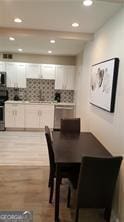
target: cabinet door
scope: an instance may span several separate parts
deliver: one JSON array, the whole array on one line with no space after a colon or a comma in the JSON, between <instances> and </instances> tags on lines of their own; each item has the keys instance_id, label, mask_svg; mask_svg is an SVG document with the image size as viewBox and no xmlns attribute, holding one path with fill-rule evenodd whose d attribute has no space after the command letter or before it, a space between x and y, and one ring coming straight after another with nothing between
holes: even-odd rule
<instances>
[{"instance_id":1,"label":"cabinet door","mask_svg":"<svg viewBox=\"0 0 124 222\"><path fill-rule=\"evenodd\" d=\"M7 79L7 87L18 87L17 78L17 67L15 63L7 62L6 65Z\"/></svg>"},{"instance_id":2,"label":"cabinet door","mask_svg":"<svg viewBox=\"0 0 124 222\"><path fill-rule=\"evenodd\" d=\"M5 127L7 128L11 128L15 127L15 110L13 106L14 105L9 104L5 104Z\"/></svg>"},{"instance_id":3,"label":"cabinet door","mask_svg":"<svg viewBox=\"0 0 124 222\"><path fill-rule=\"evenodd\" d=\"M25 64L23 63L16 63L17 75L17 83L19 88L26 88L26 79Z\"/></svg>"},{"instance_id":4,"label":"cabinet door","mask_svg":"<svg viewBox=\"0 0 124 222\"><path fill-rule=\"evenodd\" d=\"M64 79L65 77L64 85L64 89L69 90L74 90L74 86L75 76L75 66L65 66L64 69Z\"/></svg>"},{"instance_id":5,"label":"cabinet door","mask_svg":"<svg viewBox=\"0 0 124 222\"><path fill-rule=\"evenodd\" d=\"M45 79L55 79L55 65L51 65L47 64L49 65L45 64L42 64L41 66L41 70L42 78Z\"/></svg>"},{"instance_id":6,"label":"cabinet door","mask_svg":"<svg viewBox=\"0 0 124 222\"><path fill-rule=\"evenodd\" d=\"M74 90L74 86L75 70L75 66L66 66L62 65L64 66L56 66L56 74L55 85L55 89L68 90Z\"/></svg>"},{"instance_id":7,"label":"cabinet door","mask_svg":"<svg viewBox=\"0 0 124 222\"><path fill-rule=\"evenodd\" d=\"M26 78L38 79L41 78L40 65L41 64L37 64L29 63L30 64L26 64Z\"/></svg>"},{"instance_id":8,"label":"cabinet door","mask_svg":"<svg viewBox=\"0 0 124 222\"><path fill-rule=\"evenodd\" d=\"M63 89L64 87L64 78L65 80L64 75L64 66L56 66L56 72L55 85L55 89Z\"/></svg>"},{"instance_id":9,"label":"cabinet door","mask_svg":"<svg viewBox=\"0 0 124 222\"><path fill-rule=\"evenodd\" d=\"M15 127L18 128L24 128L24 105L22 104L13 104L14 109L15 121Z\"/></svg>"},{"instance_id":10,"label":"cabinet door","mask_svg":"<svg viewBox=\"0 0 124 222\"><path fill-rule=\"evenodd\" d=\"M53 128L54 124L54 105L41 105L40 112L40 128L44 128L45 126L46 125L47 125L51 128Z\"/></svg>"},{"instance_id":11,"label":"cabinet door","mask_svg":"<svg viewBox=\"0 0 124 222\"><path fill-rule=\"evenodd\" d=\"M3 71L5 71L5 62L0 62L0 72Z\"/></svg>"},{"instance_id":12,"label":"cabinet door","mask_svg":"<svg viewBox=\"0 0 124 222\"><path fill-rule=\"evenodd\" d=\"M40 116L39 109L39 105L35 105L27 104L25 106L25 128L38 128L40 127L39 123L41 122L39 120L40 118L39 114Z\"/></svg>"},{"instance_id":13,"label":"cabinet door","mask_svg":"<svg viewBox=\"0 0 124 222\"><path fill-rule=\"evenodd\" d=\"M5 127L10 128L24 128L24 105L22 104L5 104Z\"/></svg>"}]
</instances>

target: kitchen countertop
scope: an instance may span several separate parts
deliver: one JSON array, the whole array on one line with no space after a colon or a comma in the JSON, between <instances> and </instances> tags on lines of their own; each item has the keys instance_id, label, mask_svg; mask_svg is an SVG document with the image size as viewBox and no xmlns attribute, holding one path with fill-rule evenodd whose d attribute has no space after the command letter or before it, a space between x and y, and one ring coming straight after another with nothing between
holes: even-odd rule
<instances>
[{"instance_id":1,"label":"kitchen countertop","mask_svg":"<svg viewBox=\"0 0 124 222\"><path fill-rule=\"evenodd\" d=\"M40 105L38 104L47 105L62 106L75 106L75 103L71 103L67 102L68 103L64 102L59 102L59 103L51 101L20 101L8 100L4 103L7 104L33 104L38 105L36 104Z\"/></svg>"}]
</instances>

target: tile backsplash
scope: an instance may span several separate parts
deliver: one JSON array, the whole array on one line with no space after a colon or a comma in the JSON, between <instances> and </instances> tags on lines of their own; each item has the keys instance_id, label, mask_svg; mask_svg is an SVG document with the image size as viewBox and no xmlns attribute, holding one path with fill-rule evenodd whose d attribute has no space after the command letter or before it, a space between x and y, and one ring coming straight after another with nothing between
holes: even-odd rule
<instances>
[{"instance_id":1,"label":"tile backsplash","mask_svg":"<svg viewBox=\"0 0 124 222\"><path fill-rule=\"evenodd\" d=\"M22 100L33 101L38 101L42 100L47 101L53 101L54 99L55 92L59 92L61 95L61 102L73 102L74 95L74 91L72 90L55 90L55 82L54 80L50 80L32 79L27 79L26 86L26 88L25 89L19 88L18 91L19 98ZM14 89L15 88L8 88L9 100L13 100L16 93Z\"/></svg>"}]
</instances>

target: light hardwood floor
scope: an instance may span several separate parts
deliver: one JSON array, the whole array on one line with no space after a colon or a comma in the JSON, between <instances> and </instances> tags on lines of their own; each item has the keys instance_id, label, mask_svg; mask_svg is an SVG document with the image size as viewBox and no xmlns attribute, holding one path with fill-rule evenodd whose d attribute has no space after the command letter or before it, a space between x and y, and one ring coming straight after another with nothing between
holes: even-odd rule
<instances>
[{"instance_id":1,"label":"light hardwood floor","mask_svg":"<svg viewBox=\"0 0 124 222\"><path fill-rule=\"evenodd\" d=\"M45 138L44 133L34 132L0 132L0 210L31 210L33 213L33 222L54 222L54 199L52 205L48 203L49 194L48 183L48 175L49 171L48 160L48 156ZM60 211L61 222L72 222L74 218L74 209L66 209L67 189L67 183L61 186ZM79 222L103 222L102 216L94 211L81 211L80 218Z\"/></svg>"},{"instance_id":2,"label":"light hardwood floor","mask_svg":"<svg viewBox=\"0 0 124 222\"><path fill-rule=\"evenodd\" d=\"M38 166L48 166L49 161L48 160L48 155L45 137L43 132L11 132L1 131L0 134L0 165L20 165L25 166L23 165Z\"/></svg>"}]
</instances>

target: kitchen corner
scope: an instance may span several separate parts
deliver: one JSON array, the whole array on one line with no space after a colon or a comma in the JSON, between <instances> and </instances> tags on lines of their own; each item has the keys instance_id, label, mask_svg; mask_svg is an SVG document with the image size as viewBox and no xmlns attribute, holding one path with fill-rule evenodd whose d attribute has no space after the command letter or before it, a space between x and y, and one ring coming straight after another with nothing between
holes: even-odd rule
<instances>
[{"instance_id":1,"label":"kitchen corner","mask_svg":"<svg viewBox=\"0 0 124 222\"><path fill-rule=\"evenodd\" d=\"M1 62L4 68L4 72L6 73L6 84L5 86L8 93L8 100L5 104L5 128L3 129L10 130L20 129L23 130L34 130L41 129L48 125L53 128L57 125L58 127L58 120L60 126L60 119L64 117L73 117L75 112L73 103L74 99L74 91L75 69L75 65L42 64L36 63L10 62ZM67 109L66 106L72 106ZM73 109L73 112L69 112L69 111Z\"/></svg>"}]
</instances>

